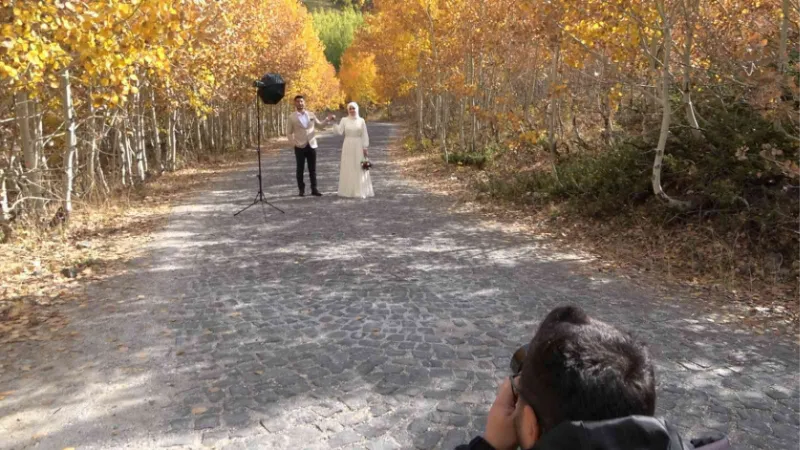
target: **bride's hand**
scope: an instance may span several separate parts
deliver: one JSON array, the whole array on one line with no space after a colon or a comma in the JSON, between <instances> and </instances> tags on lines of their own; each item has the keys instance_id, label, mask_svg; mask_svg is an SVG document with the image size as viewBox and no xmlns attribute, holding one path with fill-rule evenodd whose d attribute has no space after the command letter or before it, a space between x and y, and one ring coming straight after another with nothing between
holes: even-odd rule
<instances>
[{"instance_id":1,"label":"bride's hand","mask_svg":"<svg viewBox=\"0 0 800 450\"><path fill-rule=\"evenodd\" d=\"M363 149L363 154L366 159L368 156L368 149L366 148Z\"/></svg>"}]
</instances>

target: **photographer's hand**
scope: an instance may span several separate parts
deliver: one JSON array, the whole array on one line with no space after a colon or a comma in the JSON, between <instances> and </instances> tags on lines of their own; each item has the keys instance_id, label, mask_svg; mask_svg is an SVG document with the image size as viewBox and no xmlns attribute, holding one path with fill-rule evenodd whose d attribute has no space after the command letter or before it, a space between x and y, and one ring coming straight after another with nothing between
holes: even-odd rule
<instances>
[{"instance_id":1,"label":"photographer's hand","mask_svg":"<svg viewBox=\"0 0 800 450\"><path fill-rule=\"evenodd\" d=\"M512 450L516 448L518 444L514 421L514 413L516 408L516 404L509 379L506 379L499 389L497 396L489 412L487 422L486 431L483 438L493 447L497 450Z\"/></svg>"}]
</instances>

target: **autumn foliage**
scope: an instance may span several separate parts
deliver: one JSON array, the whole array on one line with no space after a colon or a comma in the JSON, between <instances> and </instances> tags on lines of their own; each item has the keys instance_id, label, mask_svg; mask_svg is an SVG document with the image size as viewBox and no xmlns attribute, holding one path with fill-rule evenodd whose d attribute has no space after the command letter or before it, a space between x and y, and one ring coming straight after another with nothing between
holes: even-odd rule
<instances>
[{"instance_id":1,"label":"autumn foliage","mask_svg":"<svg viewBox=\"0 0 800 450\"><path fill-rule=\"evenodd\" d=\"M342 96L334 68L326 61L309 13L297 0L121 0L97 1L55 0L0 0L0 95L4 121L0 122L0 199L4 219L40 212L49 204L66 202L67 211L71 200L105 196L119 184L130 186L143 182L148 175L175 169L184 162L232 148L241 148L254 142L256 124L253 81L268 72L279 72L288 82L288 97L303 91L313 108L339 105ZM285 106L262 108L264 134L279 135L283 130Z\"/></svg>"},{"instance_id":2,"label":"autumn foliage","mask_svg":"<svg viewBox=\"0 0 800 450\"><path fill-rule=\"evenodd\" d=\"M394 109L405 109L413 125L414 148L436 149L448 162L481 167L478 188L488 194L538 206L565 199L578 205L580 213L614 219L643 207L634 217L652 216L658 224L705 222L729 254L768 252L781 261L779 278L798 273L797 204L800 170L797 164L800 127L798 76L798 11L796 2L785 0L610 0L378 0L345 57L341 72L345 90L358 89L392 102ZM733 273L754 278L756 269L738 266L746 258L725 256Z\"/></svg>"}]
</instances>

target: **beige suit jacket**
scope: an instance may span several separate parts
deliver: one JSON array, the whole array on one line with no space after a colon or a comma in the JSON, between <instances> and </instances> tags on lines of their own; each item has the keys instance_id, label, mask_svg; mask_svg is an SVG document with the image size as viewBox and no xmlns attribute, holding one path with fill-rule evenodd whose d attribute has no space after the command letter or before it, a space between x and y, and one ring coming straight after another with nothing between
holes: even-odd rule
<instances>
[{"instance_id":1,"label":"beige suit jacket","mask_svg":"<svg viewBox=\"0 0 800 450\"><path fill-rule=\"evenodd\" d=\"M308 144L315 149L317 148L316 133L316 126L318 125L322 128L324 128L325 123L319 120L314 113L310 111L306 111L309 119L307 128L303 126L295 110L289 115L287 134L288 140L294 147L303 148Z\"/></svg>"}]
</instances>

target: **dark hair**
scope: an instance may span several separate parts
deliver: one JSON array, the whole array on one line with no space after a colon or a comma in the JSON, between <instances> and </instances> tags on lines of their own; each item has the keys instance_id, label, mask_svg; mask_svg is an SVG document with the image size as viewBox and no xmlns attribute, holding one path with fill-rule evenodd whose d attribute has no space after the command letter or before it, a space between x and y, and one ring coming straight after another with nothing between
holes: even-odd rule
<instances>
[{"instance_id":1,"label":"dark hair","mask_svg":"<svg viewBox=\"0 0 800 450\"><path fill-rule=\"evenodd\" d=\"M531 342L522 368L520 387L524 401L531 402L543 433L566 421L599 421L634 415L654 416L655 410L655 380L654 371L646 345L633 339L630 334L601 321L589 317L581 308L574 306L565 306L554 309L546 316Z\"/></svg>"},{"instance_id":2,"label":"dark hair","mask_svg":"<svg viewBox=\"0 0 800 450\"><path fill-rule=\"evenodd\" d=\"M298 100L299 99L304 99L304 96L302 95L297 95L294 97L294 101Z\"/></svg>"}]
</instances>

